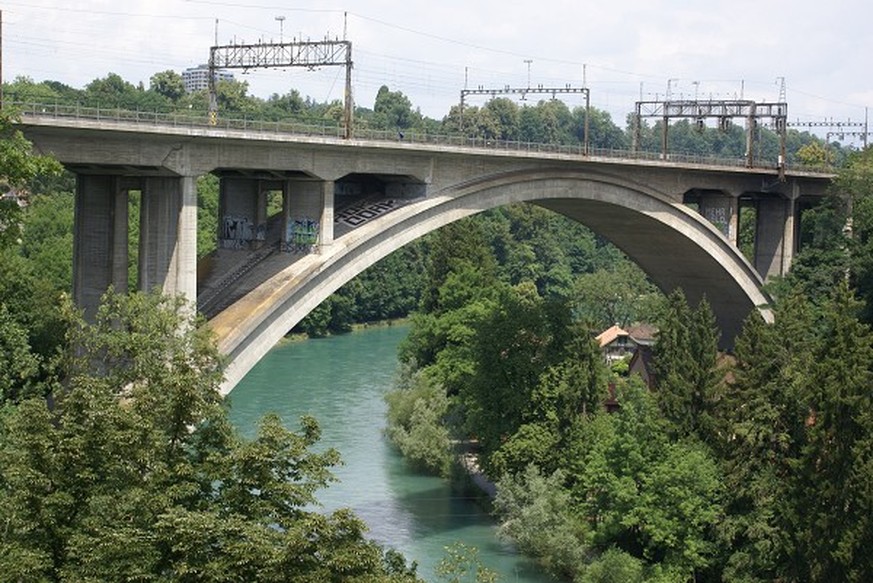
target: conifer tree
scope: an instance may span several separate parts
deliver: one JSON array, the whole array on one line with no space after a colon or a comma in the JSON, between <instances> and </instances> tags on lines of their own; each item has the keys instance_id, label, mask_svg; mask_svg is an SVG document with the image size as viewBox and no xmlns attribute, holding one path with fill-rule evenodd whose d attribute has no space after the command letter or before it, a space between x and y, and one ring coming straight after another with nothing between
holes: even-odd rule
<instances>
[{"instance_id":1,"label":"conifer tree","mask_svg":"<svg viewBox=\"0 0 873 583\"><path fill-rule=\"evenodd\" d=\"M835 291L823 314L823 327L820 348L813 363L806 402L810 412L805 426L806 430L793 494L798 507L796 528L800 553L808 570L802 577L810 581L864 581L873 571L873 555L869 552L873 541L873 491L869 488L873 480L873 451L869 448L873 442L873 396L870 389L873 384L873 337L869 326L856 319L861 307L844 281Z\"/></svg>"}]
</instances>

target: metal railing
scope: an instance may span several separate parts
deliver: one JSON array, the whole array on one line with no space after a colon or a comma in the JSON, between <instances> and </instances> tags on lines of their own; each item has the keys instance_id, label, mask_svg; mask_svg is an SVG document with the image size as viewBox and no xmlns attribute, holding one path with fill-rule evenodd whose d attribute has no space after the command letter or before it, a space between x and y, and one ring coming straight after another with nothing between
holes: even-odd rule
<instances>
[{"instance_id":1,"label":"metal railing","mask_svg":"<svg viewBox=\"0 0 873 583\"><path fill-rule=\"evenodd\" d=\"M144 126L175 128L188 128L241 131L267 135L294 135L344 140L345 131L342 126L334 124L316 124L298 121L274 121L243 118L219 118L216 124L210 124L207 114L197 111L153 112L85 106L78 104L51 104L8 102L3 106L18 113L22 119L70 119L126 123ZM666 164L695 165L741 168L746 167L748 161L744 156L734 157L680 153L670 153L665 159L660 152L589 147L587 152L583 144L572 145L502 140L458 135L425 133L412 131L399 132L356 127L354 134L354 140L398 143L511 152L553 154L615 160L630 160ZM833 175L833 168L792 163L786 165L786 169ZM775 162L756 161L754 169L778 170Z\"/></svg>"}]
</instances>

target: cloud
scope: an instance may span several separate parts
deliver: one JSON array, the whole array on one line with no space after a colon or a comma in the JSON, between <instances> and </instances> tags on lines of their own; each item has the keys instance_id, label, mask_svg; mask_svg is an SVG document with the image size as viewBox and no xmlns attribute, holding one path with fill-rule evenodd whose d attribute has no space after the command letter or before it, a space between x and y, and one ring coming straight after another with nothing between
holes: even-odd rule
<instances>
[{"instance_id":1,"label":"cloud","mask_svg":"<svg viewBox=\"0 0 873 583\"><path fill-rule=\"evenodd\" d=\"M776 78L785 76L792 112L859 118L873 91L873 82L866 74L873 41L865 28L873 9L865 0L832 0L826 4L812 0L739 0L702 3L690 0L540 0L536 2L445 0L438 4L421 0L357 0L346 9L338 4L325 5L323 0L299 0L292 8L276 0L136 0L122 4L111 0L81 0L73 4L49 0L5 0L4 5L4 71L8 79L17 75L56 80L78 87L114 71L133 83L144 82L156 71L185 68L205 62L218 25L218 42L278 40L281 25L285 38L341 36L346 26L353 44L355 92L359 103L370 105L380 84L405 93L425 114L440 118L457 99L466 79L472 86L522 86L528 82L528 63L531 83L562 86L582 84L583 66L594 106L609 109L615 119L623 120L641 91L664 94L668 78L674 80L678 92L719 97L742 93L757 99L775 99L780 91ZM295 89L318 100L339 98L336 70L312 71L256 71L247 76L252 92L262 97Z\"/></svg>"}]
</instances>

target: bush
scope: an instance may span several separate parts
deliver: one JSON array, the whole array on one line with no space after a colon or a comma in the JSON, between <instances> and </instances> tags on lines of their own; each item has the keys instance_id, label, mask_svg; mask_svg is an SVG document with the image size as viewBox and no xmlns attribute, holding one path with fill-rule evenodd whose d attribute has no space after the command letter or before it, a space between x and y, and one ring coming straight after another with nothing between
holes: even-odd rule
<instances>
[{"instance_id":1,"label":"bush","mask_svg":"<svg viewBox=\"0 0 873 583\"><path fill-rule=\"evenodd\" d=\"M386 434L399 449L408 462L417 470L446 477L450 474L452 462L452 449L448 430L442 422L447 413L449 402L444 389L421 373L417 372L402 377L396 389L386 395L385 399L388 405Z\"/></svg>"}]
</instances>

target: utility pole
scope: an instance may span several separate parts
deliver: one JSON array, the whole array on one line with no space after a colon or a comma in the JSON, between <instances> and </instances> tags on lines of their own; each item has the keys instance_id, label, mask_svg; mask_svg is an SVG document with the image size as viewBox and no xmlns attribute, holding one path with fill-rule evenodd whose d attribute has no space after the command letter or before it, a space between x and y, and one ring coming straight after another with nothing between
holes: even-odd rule
<instances>
[{"instance_id":1,"label":"utility pole","mask_svg":"<svg viewBox=\"0 0 873 583\"><path fill-rule=\"evenodd\" d=\"M525 59L524 61L527 65L527 86L529 89L531 85L530 82L531 63L534 62L530 59Z\"/></svg>"},{"instance_id":2,"label":"utility pole","mask_svg":"<svg viewBox=\"0 0 873 583\"><path fill-rule=\"evenodd\" d=\"M280 44L284 42L283 37L284 25L285 17L284 15L280 15L275 17L275 21L276 19L280 24Z\"/></svg>"}]
</instances>

